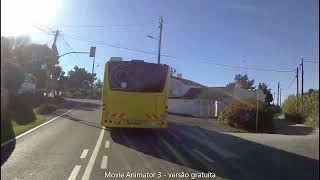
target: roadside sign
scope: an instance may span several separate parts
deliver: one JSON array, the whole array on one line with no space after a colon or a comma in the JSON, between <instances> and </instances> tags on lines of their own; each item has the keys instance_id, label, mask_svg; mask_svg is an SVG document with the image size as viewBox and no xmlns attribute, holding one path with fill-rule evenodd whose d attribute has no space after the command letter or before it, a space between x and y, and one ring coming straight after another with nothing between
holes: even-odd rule
<instances>
[{"instance_id":1,"label":"roadside sign","mask_svg":"<svg viewBox=\"0 0 320 180\"><path fill-rule=\"evenodd\" d=\"M95 57L96 47L91 47L90 50L90 57Z\"/></svg>"}]
</instances>

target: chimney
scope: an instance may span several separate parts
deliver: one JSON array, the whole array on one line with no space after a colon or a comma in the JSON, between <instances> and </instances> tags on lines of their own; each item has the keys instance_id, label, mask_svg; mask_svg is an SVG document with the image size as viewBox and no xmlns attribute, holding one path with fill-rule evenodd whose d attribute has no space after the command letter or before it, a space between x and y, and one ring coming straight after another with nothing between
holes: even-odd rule
<instances>
[{"instance_id":1,"label":"chimney","mask_svg":"<svg viewBox=\"0 0 320 180\"><path fill-rule=\"evenodd\" d=\"M177 78L182 79L182 74L177 74Z\"/></svg>"}]
</instances>

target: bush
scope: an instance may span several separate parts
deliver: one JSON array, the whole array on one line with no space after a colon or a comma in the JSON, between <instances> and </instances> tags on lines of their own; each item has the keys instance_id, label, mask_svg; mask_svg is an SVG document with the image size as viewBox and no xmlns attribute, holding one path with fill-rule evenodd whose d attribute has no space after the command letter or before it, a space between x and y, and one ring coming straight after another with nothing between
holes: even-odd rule
<instances>
[{"instance_id":1,"label":"bush","mask_svg":"<svg viewBox=\"0 0 320 180\"><path fill-rule=\"evenodd\" d=\"M244 100L236 101L234 102L229 105L223 110L218 119L223 123L234 127L241 128L251 131L256 130L256 108L257 104L256 100L252 99L242 99ZM273 110L270 105L266 105L268 104L259 101L258 106L259 107L258 114L258 131L261 132L272 132L273 130Z\"/></svg>"},{"instance_id":2,"label":"bush","mask_svg":"<svg viewBox=\"0 0 320 180\"><path fill-rule=\"evenodd\" d=\"M36 108L35 111L39 114L47 114L56 110L58 108L54 105L49 103L44 103L46 104L43 104Z\"/></svg>"},{"instance_id":3,"label":"bush","mask_svg":"<svg viewBox=\"0 0 320 180\"><path fill-rule=\"evenodd\" d=\"M316 91L309 94L305 94L303 98L303 107L301 103L301 97L298 101L296 96L292 95L288 96L288 97L284 102L282 106L282 110L287 120L296 123L305 123L310 124L314 126L319 126L319 93L320 92Z\"/></svg>"},{"instance_id":4,"label":"bush","mask_svg":"<svg viewBox=\"0 0 320 180\"><path fill-rule=\"evenodd\" d=\"M92 90L92 92L91 90L87 96L88 99L101 99L102 95L101 97L102 93L103 92L99 92L98 90Z\"/></svg>"},{"instance_id":5,"label":"bush","mask_svg":"<svg viewBox=\"0 0 320 180\"><path fill-rule=\"evenodd\" d=\"M81 90L75 90L71 92L65 92L64 96L72 98L78 98L82 99L80 98L91 99L101 99L102 95L102 91L100 90L95 89L87 90L83 90L79 89Z\"/></svg>"}]
</instances>

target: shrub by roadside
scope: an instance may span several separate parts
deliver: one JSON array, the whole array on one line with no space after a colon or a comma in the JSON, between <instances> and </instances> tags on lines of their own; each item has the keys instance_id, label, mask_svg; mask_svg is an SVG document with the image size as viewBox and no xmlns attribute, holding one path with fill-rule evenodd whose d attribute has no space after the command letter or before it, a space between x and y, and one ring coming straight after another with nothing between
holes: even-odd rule
<instances>
[{"instance_id":1,"label":"shrub by roadside","mask_svg":"<svg viewBox=\"0 0 320 180\"><path fill-rule=\"evenodd\" d=\"M240 128L250 131L255 131L256 129L256 100L252 99L242 99L244 100L236 101L234 102L229 105L223 110L218 118L219 121L225 124L227 124L233 127ZM258 132L266 132L271 133L274 131L273 122L273 114L274 114L273 110L270 106L263 102L259 101L258 106L259 107L258 114Z\"/></svg>"},{"instance_id":2,"label":"shrub by roadside","mask_svg":"<svg viewBox=\"0 0 320 180\"><path fill-rule=\"evenodd\" d=\"M2 143L19 135L43 123L45 119L44 118L44 117L36 112L33 108L30 113L28 109L23 112L13 112L2 121L4 121L1 125L1 143Z\"/></svg>"},{"instance_id":3,"label":"shrub by roadside","mask_svg":"<svg viewBox=\"0 0 320 180\"><path fill-rule=\"evenodd\" d=\"M46 103L39 106L40 107L35 108L35 111L39 114L47 114L56 110L57 108L57 106L53 104L49 103Z\"/></svg>"},{"instance_id":4,"label":"shrub by roadside","mask_svg":"<svg viewBox=\"0 0 320 180\"><path fill-rule=\"evenodd\" d=\"M24 94L19 95L15 94L12 94L8 106L5 110L5 112L1 112L2 115L1 120L1 142L4 142L40 124L44 123L44 118L41 114L49 113L57 109L56 103L57 105L65 100L61 97L57 98L51 98L40 95Z\"/></svg>"},{"instance_id":5,"label":"shrub by roadside","mask_svg":"<svg viewBox=\"0 0 320 180\"><path fill-rule=\"evenodd\" d=\"M282 106L282 110L285 116L286 120L296 123L304 123L313 126L319 126L319 91L315 91L315 92L309 94L305 94L303 100L303 106L301 102L301 96L299 100L300 101L298 101L296 96L292 95L288 96L288 98L284 101Z\"/></svg>"},{"instance_id":6,"label":"shrub by roadside","mask_svg":"<svg viewBox=\"0 0 320 180\"><path fill-rule=\"evenodd\" d=\"M87 90L79 89L81 90L75 90L67 92L64 93L64 96L72 98L89 99L101 99L102 95L102 91L100 90L95 89Z\"/></svg>"}]
</instances>

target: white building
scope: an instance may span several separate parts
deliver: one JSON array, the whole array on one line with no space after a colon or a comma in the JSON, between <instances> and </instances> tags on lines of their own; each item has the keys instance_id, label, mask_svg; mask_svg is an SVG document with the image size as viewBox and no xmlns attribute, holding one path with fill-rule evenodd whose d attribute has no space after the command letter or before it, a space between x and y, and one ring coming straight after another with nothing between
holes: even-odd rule
<instances>
[{"instance_id":1,"label":"white building","mask_svg":"<svg viewBox=\"0 0 320 180\"><path fill-rule=\"evenodd\" d=\"M207 87L189 80L183 79L180 74L178 77L170 77L170 91L168 111L171 113L187 115L198 117L209 117L218 116L225 106L236 100L239 100L245 98L250 98L257 99L257 91L258 93L258 100L264 101L266 96L261 90L248 90L237 86L233 87ZM203 94L207 94L207 96L203 96Z\"/></svg>"},{"instance_id":2,"label":"white building","mask_svg":"<svg viewBox=\"0 0 320 180\"><path fill-rule=\"evenodd\" d=\"M182 74L178 74L177 77L171 76L170 77L169 88L170 93L169 97L173 97L172 98L176 97L180 97L187 93L191 88L201 88L205 87L205 86L198 83L194 82L190 80L184 79L182 78Z\"/></svg>"}]
</instances>

